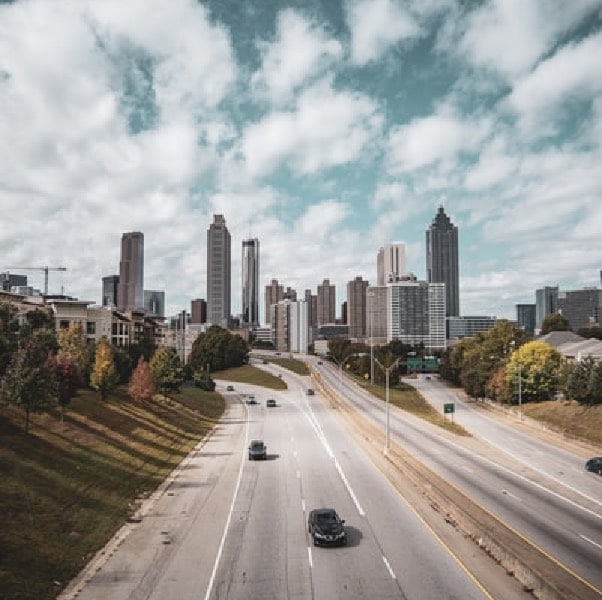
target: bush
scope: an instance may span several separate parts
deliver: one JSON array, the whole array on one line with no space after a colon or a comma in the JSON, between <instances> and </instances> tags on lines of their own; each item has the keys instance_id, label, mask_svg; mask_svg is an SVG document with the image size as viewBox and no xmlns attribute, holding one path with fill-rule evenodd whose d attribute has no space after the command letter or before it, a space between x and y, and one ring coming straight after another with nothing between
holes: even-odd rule
<instances>
[{"instance_id":1,"label":"bush","mask_svg":"<svg viewBox=\"0 0 602 600\"><path fill-rule=\"evenodd\" d=\"M194 385L199 388L205 391L214 391L216 386L215 382L206 371L198 371L193 374Z\"/></svg>"}]
</instances>

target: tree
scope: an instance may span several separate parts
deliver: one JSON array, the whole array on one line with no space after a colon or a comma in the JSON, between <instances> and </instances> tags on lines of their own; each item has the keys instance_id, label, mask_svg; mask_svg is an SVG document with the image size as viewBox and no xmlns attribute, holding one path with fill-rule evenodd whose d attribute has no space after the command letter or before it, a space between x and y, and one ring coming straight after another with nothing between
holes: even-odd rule
<instances>
[{"instance_id":1,"label":"tree","mask_svg":"<svg viewBox=\"0 0 602 600\"><path fill-rule=\"evenodd\" d=\"M118 347L113 349L113 356L120 384L126 384L131 378L133 370L133 363L129 349ZM136 362L137 364L140 358L144 358L144 354L139 354Z\"/></svg>"},{"instance_id":2,"label":"tree","mask_svg":"<svg viewBox=\"0 0 602 600\"><path fill-rule=\"evenodd\" d=\"M594 338L602 340L602 327L598 326L592 326L590 327L580 328L577 332L577 334L585 338Z\"/></svg>"},{"instance_id":3,"label":"tree","mask_svg":"<svg viewBox=\"0 0 602 600\"><path fill-rule=\"evenodd\" d=\"M584 402L589 400L590 390L589 391L590 380L595 365L595 361L590 355L580 361L573 363L570 368L566 381L565 387L567 396L571 399L575 400L579 402Z\"/></svg>"},{"instance_id":4,"label":"tree","mask_svg":"<svg viewBox=\"0 0 602 600\"><path fill-rule=\"evenodd\" d=\"M145 402L151 399L155 391L153 380L149 366L142 355L138 358L138 363L132 375L128 390L129 395L137 402Z\"/></svg>"},{"instance_id":5,"label":"tree","mask_svg":"<svg viewBox=\"0 0 602 600\"><path fill-rule=\"evenodd\" d=\"M206 371L198 371L194 373L193 378L195 386L203 390L208 391L214 391L216 386L215 382Z\"/></svg>"},{"instance_id":6,"label":"tree","mask_svg":"<svg viewBox=\"0 0 602 600\"><path fill-rule=\"evenodd\" d=\"M602 403L602 360L597 360L591 370L588 384L589 400L590 404L598 404Z\"/></svg>"},{"instance_id":7,"label":"tree","mask_svg":"<svg viewBox=\"0 0 602 600\"><path fill-rule=\"evenodd\" d=\"M16 351L18 347L19 331L20 327L15 306L9 303L0 303L0 377L5 373L11 361L12 356Z\"/></svg>"},{"instance_id":8,"label":"tree","mask_svg":"<svg viewBox=\"0 0 602 600\"><path fill-rule=\"evenodd\" d=\"M28 433L31 413L43 412L56 404L56 381L53 371L48 362L48 337L43 330L32 332L13 357L6 372L2 387L2 395L7 402L16 406L25 412L25 418L24 431Z\"/></svg>"},{"instance_id":9,"label":"tree","mask_svg":"<svg viewBox=\"0 0 602 600\"><path fill-rule=\"evenodd\" d=\"M157 390L166 395L172 392L177 391L184 380L183 370L179 356L174 348L163 346L156 350L149 364L150 371L152 376L153 382Z\"/></svg>"},{"instance_id":10,"label":"tree","mask_svg":"<svg viewBox=\"0 0 602 600\"><path fill-rule=\"evenodd\" d=\"M109 394L117 385L118 381L118 377L113 358L113 349L107 340L102 340L97 343L94 366L91 375L90 383L93 388L99 391L101 399L105 401Z\"/></svg>"},{"instance_id":11,"label":"tree","mask_svg":"<svg viewBox=\"0 0 602 600\"><path fill-rule=\"evenodd\" d=\"M248 363L249 346L240 336L232 334L228 331L214 324L205 332L200 334L193 343L188 361L194 371L206 370L208 364L211 372L228 368L241 366Z\"/></svg>"},{"instance_id":12,"label":"tree","mask_svg":"<svg viewBox=\"0 0 602 600\"><path fill-rule=\"evenodd\" d=\"M570 322L564 316L559 313L551 313L544 318L541 329L540 334L544 335L553 331L571 331Z\"/></svg>"},{"instance_id":13,"label":"tree","mask_svg":"<svg viewBox=\"0 0 602 600\"><path fill-rule=\"evenodd\" d=\"M559 382L559 376L563 360L562 355L554 348L545 342L537 341L531 341L522 346L512 354L507 364L506 373L506 381L513 392L513 396L518 394L518 383L520 379L522 401L549 399L554 395L557 390Z\"/></svg>"},{"instance_id":14,"label":"tree","mask_svg":"<svg viewBox=\"0 0 602 600\"><path fill-rule=\"evenodd\" d=\"M52 354L49 360L49 365L53 371L56 381L56 389L57 397L61 411L61 422L63 421L64 411L65 407L69 405L71 401L75 396L80 385L81 385L80 372L72 358L70 353L60 350L54 357Z\"/></svg>"},{"instance_id":15,"label":"tree","mask_svg":"<svg viewBox=\"0 0 602 600\"><path fill-rule=\"evenodd\" d=\"M76 368L82 383L86 380L88 374L89 356L88 345L86 341L82 324L79 322L71 322L68 328L60 330L58 334L58 344L61 352L69 356L72 363Z\"/></svg>"}]
</instances>

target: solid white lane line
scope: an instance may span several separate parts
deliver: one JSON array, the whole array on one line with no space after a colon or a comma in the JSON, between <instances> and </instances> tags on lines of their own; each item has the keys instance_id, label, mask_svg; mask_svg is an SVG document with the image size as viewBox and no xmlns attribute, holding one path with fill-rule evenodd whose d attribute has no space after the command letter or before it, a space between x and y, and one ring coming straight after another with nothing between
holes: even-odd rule
<instances>
[{"instance_id":1,"label":"solid white lane line","mask_svg":"<svg viewBox=\"0 0 602 600\"><path fill-rule=\"evenodd\" d=\"M597 543L589 538L581 534L580 533L580 537L586 541L599 548L602 549L602 545Z\"/></svg>"},{"instance_id":2,"label":"solid white lane line","mask_svg":"<svg viewBox=\"0 0 602 600\"><path fill-rule=\"evenodd\" d=\"M308 546L307 551L308 549L308 553L309 567L313 569L312 553L311 547Z\"/></svg>"},{"instance_id":3,"label":"solid white lane line","mask_svg":"<svg viewBox=\"0 0 602 600\"><path fill-rule=\"evenodd\" d=\"M302 510L305 514L306 510L306 506L305 501L303 498L301 501Z\"/></svg>"},{"instance_id":4,"label":"solid white lane line","mask_svg":"<svg viewBox=\"0 0 602 600\"><path fill-rule=\"evenodd\" d=\"M336 458L335 457L334 462L335 466L355 505L361 517L366 515L358 500L345 475Z\"/></svg>"},{"instance_id":5,"label":"solid white lane line","mask_svg":"<svg viewBox=\"0 0 602 600\"><path fill-rule=\"evenodd\" d=\"M382 557L382 558L385 564L385 565L389 572L392 579L396 579L396 576L391 567L387 559L383 554Z\"/></svg>"},{"instance_id":6,"label":"solid white lane line","mask_svg":"<svg viewBox=\"0 0 602 600\"><path fill-rule=\"evenodd\" d=\"M249 425L249 421L247 418L245 438L245 442L241 456L241 461L237 480L233 496L224 529L222 536L209 582L205 596L205 600L209 599L215 579L217 571L223 550L231 519L242 477L243 469L245 463L246 449L248 443Z\"/></svg>"}]
</instances>

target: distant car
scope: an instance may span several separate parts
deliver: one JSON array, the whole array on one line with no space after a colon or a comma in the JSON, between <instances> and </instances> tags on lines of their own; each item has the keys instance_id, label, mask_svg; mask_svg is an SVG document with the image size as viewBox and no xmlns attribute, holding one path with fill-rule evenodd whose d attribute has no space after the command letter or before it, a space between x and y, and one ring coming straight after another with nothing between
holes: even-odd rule
<instances>
[{"instance_id":1,"label":"distant car","mask_svg":"<svg viewBox=\"0 0 602 600\"><path fill-rule=\"evenodd\" d=\"M246 403L250 405L255 405L258 403L253 395L249 395L246 400Z\"/></svg>"},{"instance_id":2,"label":"distant car","mask_svg":"<svg viewBox=\"0 0 602 600\"><path fill-rule=\"evenodd\" d=\"M276 407L276 400L271 398L266 401L266 407Z\"/></svg>"},{"instance_id":3,"label":"distant car","mask_svg":"<svg viewBox=\"0 0 602 600\"><path fill-rule=\"evenodd\" d=\"M312 388L308 388L306 393L308 394L306 395L314 395L314 390Z\"/></svg>"},{"instance_id":4,"label":"distant car","mask_svg":"<svg viewBox=\"0 0 602 600\"><path fill-rule=\"evenodd\" d=\"M318 365L322 365L324 363L320 360L318 360L317 363Z\"/></svg>"},{"instance_id":5,"label":"distant car","mask_svg":"<svg viewBox=\"0 0 602 600\"><path fill-rule=\"evenodd\" d=\"M267 457L267 447L262 440L252 440L249 446L249 460L254 460L261 459L265 460Z\"/></svg>"},{"instance_id":6,"label":"distant car","mask_svg":"<svg viewBox=\"0 0 602 600\"><path fill-rule=\"evenodd\" d=\"M276 355L281 355L281 352L275 352Z\"/></svg>"},{"instance_id":7,"label":"distant car","mask_svg":"<svg viewBox=\"0 0 602 600\"><path fill-rule=\"evenodd\" d=\"M262 364L268 364L268 361L264 359L263 361L262 359Z\"/></svg>"},{"instance_id":8,"label":"distant car","mask_svg":"<svg viewBox=\"0 0 602 600\"><path fill-rule=\"evenodd\" d=\"M347 542L347 537L344 525L345 521L340 518L335 509L329 508L321 508L310 511L308 518L308 532L312 538L314 546L321 545L345 545Z\"/></svg>"},{"instance_id":9,"label":"distant car","mask_svg":"<svg viewBox=\"0 0 602 600\"><path fill-rule=\"evenodd\" d=\"M602 476L602 457L595 457L588 460L585 465L586 470L592 472L596 473Z\"/></svg>"},{"instance_id":10,"label":"distant car","mask_svg":"<svg viewBox=\"0 0 602 600\"><path fill-rule=\"evenodd\" d=\"M226 391L234 391L234 387L231 385L229 385L226 387Z\"/></svg>"},{"instance_id":11,"label":"distant car","mask_svg":"<svg viewBox=\"0 0 602 600\"><path fill-rule=\"evenodd\" d=\"M430 380L432 378L430 377L432 376L429 375L425 376L425 378L426 380Z\"/></svg>"}]
</instances>

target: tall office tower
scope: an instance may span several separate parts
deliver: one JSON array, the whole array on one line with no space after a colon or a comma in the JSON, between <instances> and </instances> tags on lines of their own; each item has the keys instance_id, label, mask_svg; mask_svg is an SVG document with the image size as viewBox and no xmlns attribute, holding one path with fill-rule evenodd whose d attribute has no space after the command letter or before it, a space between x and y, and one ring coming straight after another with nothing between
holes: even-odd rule
<instances>
[{"instance_id":1,"label":"tall office tower","mask_svg":"<svg viewBox=\"0 0 602 600\"><path fill-rule=\"evenodd\" d=\"M143 286L144 276L144 237L142 232L130 232L122 234L120 268L117 299L117 307L122 310L143 309L144 305L144 290Z\"/></svg>"},{"instance_id":2,"label":"tall office tower","mask_svg":"<svg viewBox=\"0 0 602 600\"><path fill-rule=\"evenodd\" d=\"M459 289L458 231L456 226L452 224L441 205L426 234L426 271L428 283L445 283L446 316L459 316L460 312Z\"/></svg>"},{"instance_id":3,"label":"tall office tower","mask_svg":"<svg viewBox=\"0 0 602 600\"><path fill-rule=\"evenodd\" d=\"M328 279L324 279L323 283L318 285L317 292L317 321L318 326L335 323L336 309L336 290L335 285L331 284Z\"/></svg>"},{"instance_id":4,"label":"tall office tower","mask_svg":"<svg viewBox=\"0 0 602 600\"><path fill-rule=\"evenodd\" d=\"M558 292L557 303L557 311L563 315L569 322L573 332L594 326L600 326L602 318L602 290L595 287L578 290L564 291L562 290Z\"/></svg>"},{"instance_id":5,"label":"tall office tower","mask_svg":"<svg viewBox=\"0 0 602 600\"><path fill-rule=\"evenodd\" d=\"M516 304L517 323L523 330L531 334L534 334L536 322L536 304Z\"/></svg>"},{"instance_id":6,"label":"tall office tower","mask_svg":"<svg viewBox=\"0 0 602 600\"><path fill-rule=\"evenodd\" d=\"M106 276L102 278L102 306L117 306L118 301L118 297L119 275L112 275L110 276Z\"/></svg>"},{"instance_id":7,"label":"tall office tower","mask_svg":"<svg viewBox=\"0 0 602 600\"><path fill-rule=\"evenodd\" d=\"M371 340L370 343L374 345L383 344L387 342L387 286L369 286L366 291L367 321L367 337Z\"/></svg>"},{"instance_id":8,"label":"tall office tower","mask_svg":"<svg viewBox=\"0 0 602 600\"><path fill-rule=\"evenodd\" d=\"M348 324L348 304L346 300L341 303L341 313L340 311L341 316L339 321L338 322L339 324L346 325Z\"/></svg>"},{"instance_id":9,"label":"tall office tower","mask_svg":"<svg viewBox=\"0 0 602 600\"><path fill-rule=\"evenodd\" d=\"M543 288L537 289L535 293L536 299L536 319L535 328L537 332L541 329L543 321L547 315L557 312L558 300L558 294L559 290L558 286L547 286Z\"/></svg>"},{"instance_id":10,"label":"tall office tower","mask_svg":"<svg viewBox=\"0 0 602 600\"><path fill-rule=\"evenodd\" d=\"M309 341L309 329L307 320L308 312L307 304L304 300L296 301L285 298L271 305L271 318L274 335L274 342L277 350L286 352L307 353Z\"/></svg>"},{"instance_id":11,"label":"tall office tower","mask_svg":"<svg viewBox=\"0 0 602 600\"><path fill-rule=\"evenodd\" d=\"M211 324L227 328L231 309L231 238L223 215L214 215L214 220L207 231L207 321Z\"/></svg>"},{"instance_id":12,"label":"tall office tower","mask_svg":"<svg viewBox=\"0 0 602 600\"><path fill-rule=\"evenodd\" d=\"M400 340L406 344L414 345L423 344L428 349L446 349L445 283L430 283L423 281L408 280L391 283L387 287L387 341Z\"/></svg>"},{"instance_id":13,"label":"tall office tower","mask_svg":"<svg viewBox=\"0 0 602 600\"><path fill-rule=\"evenodd\" d=\"M191 301L191 323L196 324L201 324L206 323L207 319L207 302L203 299L196 299Z\"/></svg>"},{"instance_id":14,"label":"tall office tower","mask_svg":"<svg viewBox=\"0 0 602 600\"><path fill-rule=\"evenodd\" d=\"M265 287L265 323L269 325L271 322L271 306L277 303L284 298L284 292L283 285L280 285L276 279L272 279L271 283Z\"/></svg>"},{"instance_id":15,"label":"tall office tower","mask_svg":"<svg viewBox=\"0 0 602 600\"><path fill-rule=\"evenodd\" d=\"M405 244L397 241L396 243L386 244L379 249L377 256L377 285L381 286L389 282L397 280L406 273L405 248Z\"/></svg>"},{"instance_id":16,"label":"tall office tower","mask_svg":"<svg viewBox=\"0 0 602 600\"><path fill-rule=\"evenodd\" d=\"M144 308L147 313L153 316L164 317L165 315L165 292L162 290L144 290Z\"/></svg>"},{"instance_id":17,"label":"tall office tower","mask_svg":"<svg viewBox=\"0 0 602 600\"><path fill-rule=\"evenodd\" d=\"M367 337L367 293L369 282L362 279L363 277L359 276L347 283L347 306L348 316L347 323L349 327L349 337L357 339Z\"/></svg>"},{"instance_id":18,"label":"tall office tower","mask_svg":"<svg viewBox=\"0 0 602 600\"><path fill-rule=\"evenodd\" d=\"M254 326L259 326L259 240L256 238L242 241L242 323Z\"/></svg>"},{"instance_id":19,"label":"tall office tower","mask_svg":"<svg viewBox=\"0 0 602 600\"><path fill-rule=\"evenodd\" d=\"M287 286L287 287L284 291L283 295L283 299L287 299L289 300L296 301L297 299L297 291L289 286Z\"/></svg>"},{"instance_id":20,"label":"tall office tower","mask_svg":"<svg viewBox=\"0 0 602 600\"><path fill-rule=\"evenodd\" d=\"M317 327L317 295L312 295L311 289L306 289L304 293L304 298L307 303L308 307L308 323L309 327Z\"/></svg>"}]
</instances>

